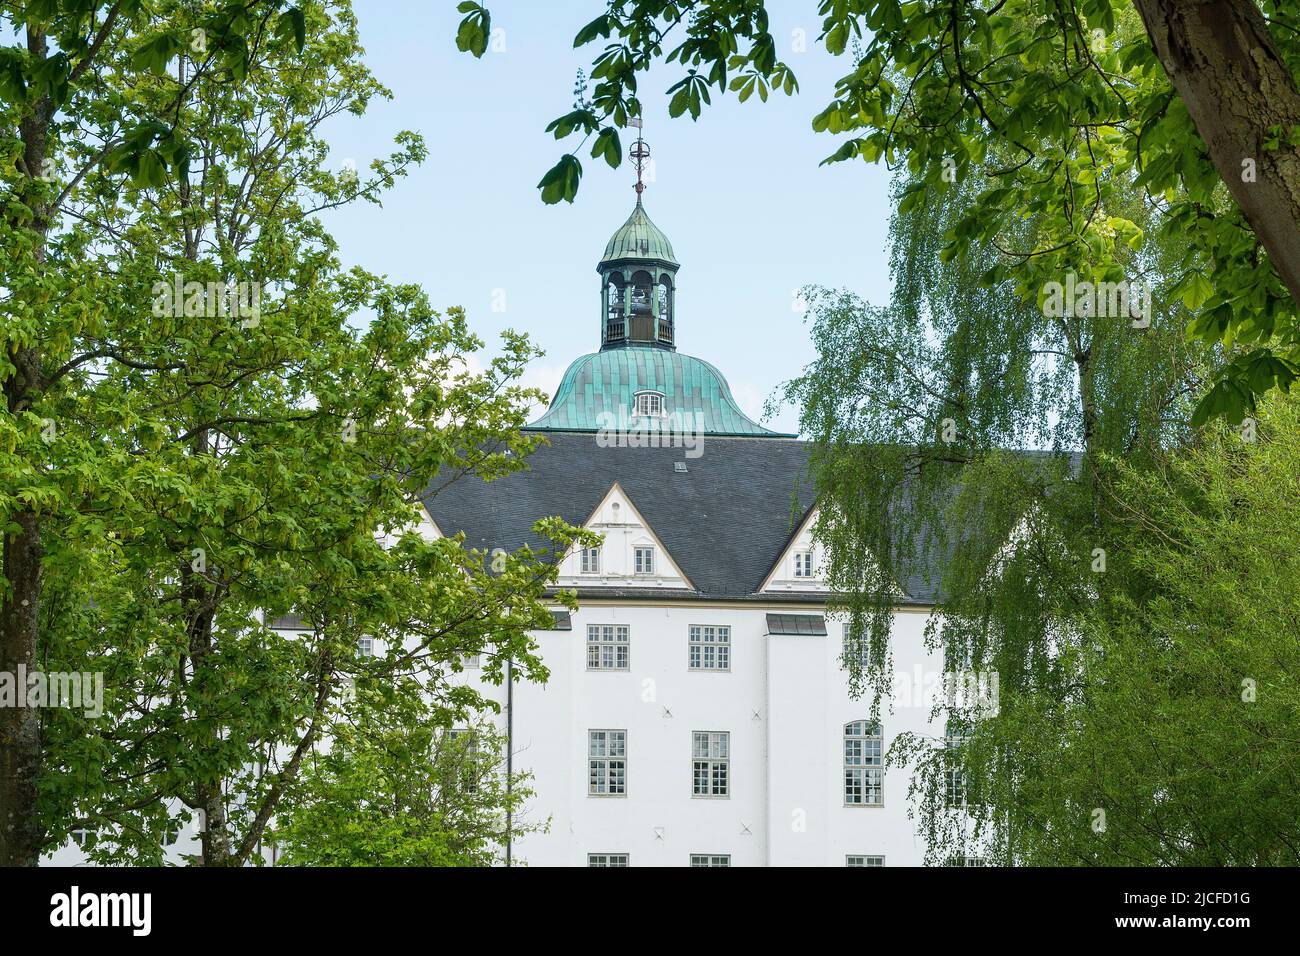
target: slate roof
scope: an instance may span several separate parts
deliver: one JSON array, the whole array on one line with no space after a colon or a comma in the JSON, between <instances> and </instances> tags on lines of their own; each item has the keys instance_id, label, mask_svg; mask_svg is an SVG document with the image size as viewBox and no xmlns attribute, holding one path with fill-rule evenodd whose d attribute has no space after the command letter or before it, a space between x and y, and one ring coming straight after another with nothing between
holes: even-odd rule
<instances>
[{"instance_id":1,"label":"slate roof","mask_svg":"<svg viewBox=\"0 0 1300 956\"><path fill-rule=\"evenodd\" d=\"M700 458L686 459L682 448L623 448L598 446L593 434L548 432L549 442L528 458L530 469L488 483L469 476L425 497L427 509L444 534L465 533L467 545L488 550L498 547L513 551L525 543L538 545L529 530L537 519L556 515L575 525L583 525L616 480L698 591L629 588L609 589L596 587L580 590L580 596L638 596L729 599L752 598L813 503L813 489L805 474L809 445L802 441L777 438L706 438ZM787 601L801 600L799 594L762 596ZM826 595L804 595L801 599L823 603ZM686 473L673 470L676 461L686 461Z\"/></svg>"}]
</instances>

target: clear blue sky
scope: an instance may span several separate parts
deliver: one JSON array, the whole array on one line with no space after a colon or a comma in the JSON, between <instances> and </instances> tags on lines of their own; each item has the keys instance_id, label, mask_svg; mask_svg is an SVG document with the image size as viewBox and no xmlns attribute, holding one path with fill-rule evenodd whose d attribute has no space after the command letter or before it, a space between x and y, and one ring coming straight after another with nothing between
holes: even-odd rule
<instances>
[{"instance_id":1,"label":"clear blue sky","mask_svg":"<svg viewBox=\"0 0 1300 956\"><path fill-rule=\"evenodd\" d=\"M529 370L529 382L552 391L572 359L599 348L599 282L594 268L611 233L625 220L634 203L634 174L627 160L617 171L583 154L584 177L576 203L544 206L534 185L566 148L543 131L547 123L570 108L576 70L589 64L593 48L572 49L573 33L604 8L603 0L493 0L489 3L506 48L477 60L455 50L455 0L355 0L368 63L394 94L393 101L376 101L365 117L340 119L329 132L334 166L352 158L360 169L390 151L394 133L407 128L425 135L431 157L387 195L383 208L365 205L331 214L328 221L346 261L425 288L436 306L464 305L473 328L492 345L507 326L528 333L548 354ZM745 103L716 99L697 122L668 118L665 92L680 72L661 68L640 86L656 178L645 195L646 210L671 239L678 261L678 348L720 367L742 407L756 419L767 396L814 357L808 328L793 304L793 292L806 283L848 288L882 305L887 299L888 172L856 162L818 168L818 162L836 148L832 137L811 132L810 120L831 97L834 82L851 64L819 50L814 0L770 2L779 52L799 77L801 94ZM789 408L770 424L794 432L798 419ZM806 30L808 53L793 52L794 30Z\"/></svg>"}]
</instances>

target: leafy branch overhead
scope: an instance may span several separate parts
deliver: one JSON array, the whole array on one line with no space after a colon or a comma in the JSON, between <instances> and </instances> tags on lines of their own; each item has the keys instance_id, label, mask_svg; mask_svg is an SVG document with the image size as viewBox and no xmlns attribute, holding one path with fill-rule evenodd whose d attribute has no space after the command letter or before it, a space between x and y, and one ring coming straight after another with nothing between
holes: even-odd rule
<instances>
[{"instance_id":1,"label":"leafy branch overhead","mask_svg":"<svg viewBox=\"0 0 1300 956\"><path fill-rule=\"evenodd\" d=\"M1208 0L1194 5L1148 0L821 0L806 9L823 52L846 59L846 70L812 120L813 131L840 138L825 162L857 160L906 168L913 180L899 201L903 212L966 177L981 183L979 199L946 236L946 258L990 242L997 254L983 275L986 284L1014 281L1027 301L1035 301L1044 285L1072 272L1089 281L1134 281L1134 256L1151 238L1130 219L1112 214L1116 191L1136 184L1158 214L1150 228L1180 241L1187 251L1171 292L1196 313L1186 333L1227 358L1194 417L1198 424L1220 413L1238 422L1266 391L1289 389L1300 372L1300 163L1300 15L1284 0ZM664 90L670 116L698 118L716 95L735 94L739 101L798 92L796 77L780 56L781 45L803 51L795 35L777 41L765 3L754 0L615 0L576 33L574 47L594 46L591 100L549 128L558 138L598 136L591 155L615 162L607 130L620 130L642 112L638 79L658 64L681 67L681 75ZM574 201L582 170L577 150L570 150L540 182L543 202ZM490 16L480 4L463 4L462 35L479 53ZM1006 223L1025 218L1035 223L1027 242L1002 244Z\"/></svg>"}]
</instances>

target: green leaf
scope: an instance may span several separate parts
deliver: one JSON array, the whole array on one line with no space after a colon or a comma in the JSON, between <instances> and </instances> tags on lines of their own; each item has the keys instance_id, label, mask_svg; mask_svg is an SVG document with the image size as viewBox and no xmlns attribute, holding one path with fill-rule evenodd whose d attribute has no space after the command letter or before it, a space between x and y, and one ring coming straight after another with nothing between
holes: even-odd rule
<instances>
[{"instance_id":1,"label":"green leaf","mask_svg":"<svg viewBox=\"0 0 1300 956\"><path fill-rule=\"evenodd\" d=\"M582 173L581 165L577 157L571 154L565 154L556 165L547 172L538 184L543 202L547 204L555 204L562 200L572 203L577 192Z\"/></svg>"}]
</instances>

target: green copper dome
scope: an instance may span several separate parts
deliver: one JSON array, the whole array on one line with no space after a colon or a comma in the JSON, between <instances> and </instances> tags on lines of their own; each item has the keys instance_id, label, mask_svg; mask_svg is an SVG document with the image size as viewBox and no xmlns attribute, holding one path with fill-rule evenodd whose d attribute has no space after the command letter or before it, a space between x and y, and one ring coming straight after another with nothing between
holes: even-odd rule
<instances>
[{"instance_id":1,"label":"green copper dome","mask_svg":"<svg viewBox=\"0 0 1300 956\"><path fill-rule=\"evenodd\" d=\"M698 424L704 435L790 437L769 430L749 419L738 407L722 374L713 365L691 356L652 347L628 346L585 355L574 361L568 369L547 411L527 428L539 430L595 432L629 420L648 431L662 430L657 426L694 428ZM646 391L662 394L662 417L634 418L635 395Z\"/></svg>"},{"instance_id":2,"label":"green copper dome","mask_svg":"<svg viewBox=\"0 0 1300 956\"><path fill-rule=\"evenodd\" d=\"M640 260L657 261L673 266L677 265L670 242L664 233L650 220L639 200L630 217L614 234L608 242L598 269L609 263L622 260Z\"/></svg>"}]
</instances>

